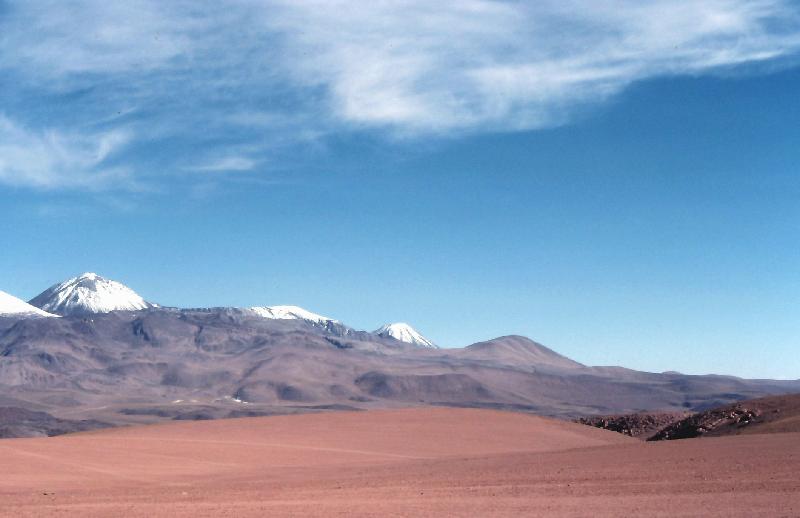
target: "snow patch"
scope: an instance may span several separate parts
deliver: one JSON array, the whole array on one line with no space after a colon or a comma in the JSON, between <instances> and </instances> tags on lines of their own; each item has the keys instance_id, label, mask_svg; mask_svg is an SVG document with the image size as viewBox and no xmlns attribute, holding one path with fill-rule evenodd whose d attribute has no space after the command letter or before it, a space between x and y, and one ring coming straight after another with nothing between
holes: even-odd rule
<instances>
[{"instance_id":1,"label":"snow patch","mask_svg":"<svg viewBox=\"0 0 800 518\"><path fill-rule=\"evenodd\" d=\"M338 323L338 321L321 315L316 314L297 306L287 305L280 305L278 306L258 306L249 308L252 312L261 317L270 319L289 320L303 320L314 323L324 325L328 323Z\"/></svg>"}]
</instances>

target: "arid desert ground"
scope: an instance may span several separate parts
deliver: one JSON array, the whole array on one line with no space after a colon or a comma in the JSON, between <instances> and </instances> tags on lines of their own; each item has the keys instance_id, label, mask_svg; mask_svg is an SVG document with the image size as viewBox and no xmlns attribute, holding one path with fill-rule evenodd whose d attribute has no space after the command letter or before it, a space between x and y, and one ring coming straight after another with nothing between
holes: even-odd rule
<instances>
[{"instance_id":1,"label":"arid desert ground","mask_svg":"<svg viewBox=\"0 0 800 518\"><path fill-rule=\"evenodd\" d=\"M605 430L525 414L473 409L419 408L411 409L329 413L173 423L95 431L49 438L0 440L0 515L5 516L427 516L798 516L800 509L800 433L771 433L648 443Z\"/></svg>"}]
</instances>

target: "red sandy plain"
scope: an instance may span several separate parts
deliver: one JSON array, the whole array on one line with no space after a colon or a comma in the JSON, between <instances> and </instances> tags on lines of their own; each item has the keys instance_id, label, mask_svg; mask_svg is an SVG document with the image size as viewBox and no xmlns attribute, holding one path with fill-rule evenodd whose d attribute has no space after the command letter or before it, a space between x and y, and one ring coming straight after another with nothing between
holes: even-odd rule
<instances>
[{"instance_id":1,"label":"red sandy plain","mask_svg":"<svg viewBox=\"0 0 800 518\"><path fill-rule=\"evenodd\" d=\"M10 439L0 441L0 516L342 516L365 515L396 516L800 516L800 433L785 433L645 443L622 435L577 424L522 414L473 409L419 408L413 409L186 422L116 429L43 439Z\"/></svg>"}]
</instances>

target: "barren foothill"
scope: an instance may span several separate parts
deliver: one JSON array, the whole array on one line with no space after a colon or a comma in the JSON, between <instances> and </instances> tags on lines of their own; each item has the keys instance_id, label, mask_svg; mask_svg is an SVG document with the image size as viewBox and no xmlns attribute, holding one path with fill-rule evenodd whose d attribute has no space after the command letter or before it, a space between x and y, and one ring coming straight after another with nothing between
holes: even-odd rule
<instances>
[{"instance_id":1,"label":"barren foothill","mask_svg":"<svg viewBox=\"0 0 800 518\"><path fill-rule=\"evenodd\" d=\"M634 513L650 516L710 516L795 515L800 509L800 484L795 476L800 466L800 434L788 433L647 443L605 430L524 414L474 409L418 408L412 409L330 413L173 423L95 431L50 438L0 440L0 514L4 516L110 516L258 516L266 514L314 516L375 515L503 515L616 516Z\"/></svg>"}]
</instances>

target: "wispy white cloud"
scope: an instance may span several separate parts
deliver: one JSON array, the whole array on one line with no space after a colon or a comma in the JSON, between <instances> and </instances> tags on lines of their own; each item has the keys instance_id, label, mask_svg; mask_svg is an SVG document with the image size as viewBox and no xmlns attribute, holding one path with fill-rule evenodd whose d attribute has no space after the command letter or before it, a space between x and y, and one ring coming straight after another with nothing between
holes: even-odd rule
<instances>
[{"instance_id":1,"label":"wispy white cloud","mask_svg":"<svg viewBox=\"0 0 800 518\"><path fill-rule=\"evenodd\" d=\"M109 2L93 0L75 0L68 4L57 0L40 0L34 3L10 2L8 11L0 21L4 30L4 60L40 74L38 67L46 68L50 77L66 74L93 73L108 74L132 70L145 71L168 67L170 60L189 54L195 45L189 32L192 27L189 13L171 7L171 3L158 4L147 0L132 0L124 2Z\"/></svg>"},{"instance_id":2,"label":"wispy white cloud","mask_svg":"<svg viewBox=\"0 0 800 518\"><path fill-rule=\"evenodd\" d=\"M33 132L16 124L7 117L0 116L0 181L14 185L26 185L42 188L75 187L94 189L102 189L113 183L127 182L128 169L120 166L106 166L105 161L128 142L130 135L119 129L100 134L75 136L54 131Z\"/></svg>"},{"instance_id":3,"label":"wispy white cloud","mask_svg":"<svg viewBox=\"0 0 800 518\"><path fill-rule=\"evenodd\" d=\"M384 0L373 2L350 0L231 0L223 2L132 0L128 2L43 0L8 2L0 14L0 89L4 90L0 128L0 182L47 187L97 185L96 181L125 173L120 168L105 167L109 155L127 145L125 169L135 174L156 175L184 169L199 149L214 159L193 169L209 171L249 171L280 148L314 142L341 131L379 131L382 135L411 137L540 128L568 122L576 109L601 103L637 81L665 75L707 73L797 56L800 46L800 13L792 0L616 1L538 0L532 1L468 0L433 2L425 0ZM229 149L248 149L246 154L227 155Z\"/></svg>"},{"instance_id":4,"label":"wispy white cloud","mask_svg":"<svg viewBox=\"0 0 800 518\"><path fill-rule=\"evenodd\" d=\"M340 120L370 126L385 126L417 132L440 132L463 130L537 128L561 121L575 104L600 101L640 79L669 74L698 73L720 67L770 59L796 52L800 44L800 21L795 3L769 0L709 0L701 2L647 1L573 1L499 2L488 0L470 0L457 2L391 1L360 4L355 10L348 1L317 0L282 3L281 15L269 19L269 23L285 33L289 55L283 64L288 74L304 85L323 87L329 93L332 113Z\"/></svg>"}]
</instances>

